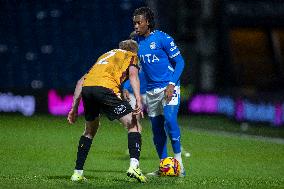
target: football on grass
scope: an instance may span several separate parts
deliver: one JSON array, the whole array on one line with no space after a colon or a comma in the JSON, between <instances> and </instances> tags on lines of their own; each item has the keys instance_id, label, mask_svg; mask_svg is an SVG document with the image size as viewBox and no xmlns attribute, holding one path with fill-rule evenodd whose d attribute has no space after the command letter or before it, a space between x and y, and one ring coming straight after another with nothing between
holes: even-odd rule
<instances>
[{"instance_id":1,"label":"football on grass","mask_svg":"<svg viewBox=\"0 0 284 189\"><path fill-rule=\"evenodd\" d=\"M179 176L181 167L180 168L180 163L175 158L171 157L167 157L160 161L160 167L159 165L160 175L163 176Z\"/></svg>"}]
</instances>

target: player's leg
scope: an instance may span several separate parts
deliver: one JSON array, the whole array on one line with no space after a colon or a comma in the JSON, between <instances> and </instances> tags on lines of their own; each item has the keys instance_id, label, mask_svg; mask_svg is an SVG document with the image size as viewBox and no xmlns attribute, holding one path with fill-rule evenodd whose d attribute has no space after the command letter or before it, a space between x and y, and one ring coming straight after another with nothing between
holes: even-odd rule
<instances>
[{"instance_id":1,"label":"player's leg","mask_svg":"<svg viewBox=\"0 0 284 189\"><path fill-rule=\"evenodd\" d=\"M165 131L164 124L163 107L163 103L164 94L162 90L158 92L154 90L150 91L146 91L146 98L148 114L151 124L153 136L153 142L155 146L159 159L159 161L164 158L168 156L167 149L167 136ZM147 174L147 175L152 176L158 176L159 174L159 170L155 171Z\"/></svg>"},{"instance_id":2,"label":"player's leg","mask_svg":"<svg viewBox=\"0 0 284 189\"><path fill-rule=\"evenodd\" d=\"M131 105L132 109L135 109L136 103L136 99L133 93L129 93L129 100L130 98L129 103ZM141 120L141 116L135 116L139 119L137 120L140 121ZM139 128L141 133L142 130L142 127ZM143 101L143 98L141 95L142 99ZM142 102L143 106L144 106L144 105Z\"/></svg>"},{"instance_id":3,"label":"player's leg","mask_svg":"<svg viewBox=\"0 0 284 189\"><path fill-rule=\"evenodd\" d=\"M133 118L127 115L121 118L120 119L120 120L126 128L128 131L128 152L130 156L130 166L137 167L139 167L139 162L141 143L141 134L142 128L139 122L140 118L139 116L137 121L136 117L137 119L137 115L135 118L133 115ZM134 95L135 94L130 93L129 96L129 100L130 98L129 104L131 105L132 109L134 109L136 104L136 99ZM132 119L136 119L134 120L136 124L134 124L130 122Z\"/></svg>"},{"instance_id":4,"label":"player's leg","mask_svg":"<svg viewBox=\"0 0 284 189\"><path fill-rule=\"evenodd\" d=\"M181 138L180 129L177 121L177 117L178 107L176 106L168 105L164 107L165 115L165 127L169 137L171 141L172 148L174 153L174 157L180 162L181 166L181 176L185 176L185 172L182 160L181 151Z\"/></svg>"},{"instance_id":5,"label":"player's leg","mask_svg":"<svg viewBox=\"0 0 284 189\"><path fill-rule=\"evenodd\" d=\"M138 181L142 182L146 182L146 178L142 173L139 167L140 154L142 142L141 135L141 126L136 117L131 114L133 113L129 113L119 119L122 124L128 129L128 147L130 159L130 165L127 174L130 177L136 178Z\"/></svg>"},{"instance_id":6,"label":"player's leg","mask_svg":"<svg viewBox=\"0 0 284 189\"><path fill-rule=\"evenodd\" d=\"M85 129L83 134L80 138L77 150L77 156L75 168L74 173L71 178L72 181L80 181L85 180L85 177L83 177L83 168L90 149L92 144L93 139L96 134L97 130L99 126L99 117L98 117L93 121L86 121L85 125Z\"/></svg>"},{"instance_id":7,"label":"player's leg","mask_svg":"<svg viewBox=\"0 0 284 189\"><path fill-rule=\"evenodd\" d=\"M139 167L139 163L141 147L142 143L141 136L141 125L140 125L135 117L135 116L130 115L133 113L129 113L131 114L128 114L119 119L122 124L127 128L128 132L128 148L130 159L130 166L135 167Z\"/></svg>"},{"instance_id":8,"label":"player's leg","mask_svg":"<svg viewBox=\"0 0 284 189\"><path fill-rule=\"evenodd\" d=\"M163 115L159 115L154 117L149 117L151 122L152 127L153 139L154 144L158 155L160 160L165 158L168 156L167 149L167 137L164 126L164 117Z\"/></svg>"},{"instance_id":9,"label":"player's leg","mask_svg":"<svg viewBox=\"0 0 284 189\"><path fill-rule=\"evenodd\" d=\"M158 115L160 116L150 117L151 124L152 126L153 140L157 153L159 157L159 161L160 161L168 156L167 151L167 137L164 126L164 116L162 115ZM160 174L160 170L158 169L154 171L146 174L149 176L159 176Z\"/></svg>"},{"instance_id":10,"label":"player's leg","mask_svg":"<svg viewBox=\"0 0 284 189\"><path fill-rule=\"evenodd\" d=\"M94 97L93 93L97 90L95 90L91 87L83 87L82 92L82 97L85 113L85 129L83 134L80 138L77 150L77 156L75 168L74 173L71 178L72 181L82 181L86 179L83 175L83 170L85 162L91 146L92 142L93 139L97 132L97 130L99 126L99 105L95 103Z\"/></svg>"},{"instance_id":11,"label":"player's leg","mask_svg":"<svg viewBox=\"0 0 284 189\"><path fill-rule=\"evenodd\" d=\"M153 141L155 146L159 157L161 159L167 157L167 146L166 148L167 138L166 133L164 129L164 119L163 115L157 115L159 116L150 117L151 125L152 123ZM131 106L133 109L135 108L136 100L134 95L133 94L129 94L130 101L129 102ZM146 95L142 96L143 104L146 104ZM142 130L142 126L138 129L141 131ZM151 106L152 109L155 107Z\"/></svg>"},{"instance_id":12,"label":"player's leg","mask_svg":"<svg viewBox=\"0 0 284 189\"><path fill-rule=\"evenodd\" d=\"M164 92L161 89L158 93L155 89L151 91L147 91L146 94L146 99L148 111L148 115L150 119L151 123L153 136L153 140L159 159L163 159L163 158L167 157L167 146L166 148L167 142L167 138L166 133L164 128L164 124L163 107Z\"/></svg>"},{"instance_id":13,"label":"player's leg","mask_svg":"<svg viewBox=\"0 0 284 189\"><path fill-rule=\"evenodd\" d=\"M129 103L131 105L132 109L135 109L136 101L136 99L134 95L135 94L129 93L129 100L130 98ZM140 122L139 122L141 118L141 116L138 116L140 117L136 117L138 118L139 130L140 134L142 131L142 127L140 126ZM145 97L146 99L145 95L140 96L142 97L142 101L143 107L144 108L146 102L145 101ZM129 149L127 149L126 152L127 155L129 155Z\"/></svg>"},{"instance_id":14,"label":"player's leg","mask_svg":"<svg viewBox=\"0 0 284 189\"><path fill-rule=\"evenodd\" d=\"M181 152L180 133L180 129L178 123L177 118L178 106L168 105L164 107L165 124L165 128L171 141L172 146L174 154L178 154Z\"/></svg>"},{"instance_id":15,"label":"player's leg","mask_svg":"<svg viewBox=\"0 0 284 189\"><path fill-rule=\"evenodd\" d=\"M178 110L178 106L170 105L166 105L164 108L165 126L166 131L168 134L172 144L173 152L175 153L179 153L181 152L180 137L180 130L177 119Z\"/></svg>"},{"instance_id":16,"label":"player's leg","mask_svg":"<svg viewBox=\"0 0 284 189\"><path fill-rule=\"evenodd\" d=\"M170 102L165 105L164 107L165 127L166 130L169 137L171 141L172 148L174 153L174 157L180 162L181 166L181 171L182 175L185 175L185 173L182 161L181 152L181 140L180 142L181 136L180 130L177 119L179 106L180 101L180 97L179 92L178 93L179 89L175 91L175 95Z\"/></svg>"},{"instance_id":17,"label":"player's leg","mask_svg":"<svg viewBox=\"0 0 284 189\"><path fill-rule=\"evenodd\" d=\"M142 173L139 167L139 163L141 147L142 142L141 139L141 127L136 117L132 115L133 110L128 102L119 98L110 90L109 92L104 93L104 97L105 101L104 105L102 107L103 112L106 113L107 117L111 120L118 119L128 131L128 144L130 159L130 166L127 172L128 177L133 177L139 181L142 182L146 182L146 178Z\"/></svg>"},{"instance_id":18,"label":"player's leg","mask_svg":"<svg viewBox=\"0 0 284 189\"><path fill-rule=\"evenodd\" d=\"M135 167L139 167L139 162L141 147L141 132L142 128L137 118L137 116L133 116L132 113L133 110L129 103L125 101L118 99L115 95L114 99L113 97L109 97L110 101L112 102L112 106L105 110L110 120L118 119L128 131L128 148L130 159L130 166ZM136 101L131 105L135 106L136 102ZM135 100L133 99L132 99L133 102ZM121 111L116 111L119 110ZM131 95L130 98L131 99Z\"/></svg>"}]
</instances>

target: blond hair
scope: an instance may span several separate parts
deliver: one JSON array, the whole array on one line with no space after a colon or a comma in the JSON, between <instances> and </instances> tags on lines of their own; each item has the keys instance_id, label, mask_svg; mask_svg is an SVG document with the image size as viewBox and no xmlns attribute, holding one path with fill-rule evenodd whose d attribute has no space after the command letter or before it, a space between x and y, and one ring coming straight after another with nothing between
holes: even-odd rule
<instances>
[{"instance_id":1,"label":"blond hair","mask_svg":"<svg viewBox=\"0 0 284 189\"><path fill-rule=\"evenodd\" d=\"M138 45L137 42L131 39L127 40L125 40L120 42L119 44L119 48L123 50L130 51L136 53L137 53L138 49Z\"/></svg>"}]
</instances>

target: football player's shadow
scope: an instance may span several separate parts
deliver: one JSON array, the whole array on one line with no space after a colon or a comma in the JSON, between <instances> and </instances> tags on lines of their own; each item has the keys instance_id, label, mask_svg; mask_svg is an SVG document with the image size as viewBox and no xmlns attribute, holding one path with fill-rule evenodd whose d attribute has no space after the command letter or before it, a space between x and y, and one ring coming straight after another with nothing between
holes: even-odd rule
<instances>
[{"instance_id":1,"label":"football player's shadow","mask_svg":"<svg viewBox=\"0 0 284 189\"><path fill-rule=\"evenodd\" d=\"M140 159L141 161L146 160L157 160L157 157L151 156L141 156ZM121 156L116 158L116 160L127 161L129 161L129 155L128 154L125 156Z\"/></svg>"},{"instance_id":2,"label":"football player's shadow","mask_svg":"<svg viewBox=\"0 0 284 189\"><path fill-rule=\"evenodd\" d=\"M118 173L125 173L125 171L121 170L113 170L115 169L111 170L107 170L103 169L105 170L93 169L87 169L84 171L89 172L96 172L105 173L109 172Z\"/></svg>"},{"instance_id":3,"label":"football player's shadow","mask_svg":"<svg viewBox=\"0 0 284 189\"><path fill-rule=\"evenodd\" d=\"M88 175L86 176L87 180L86 182L73 182L71 183L82 184L91 184L95 181L102 182L100 181L105 180L105 178L98 176L92 176ZM52 180L63 180L70 181L70 175L62 175L60 176L48 176L45 178ZM130 178L115 178L115 176L112 180L120 183L131 183L138 182L135 180L130 180ZM111 171L93 170L87 170L90 172L125 172L123 171ZM124 184L122 185L116 185L118 184L111 186L111 188L118 189L124 188L125 186ZM104 188L109 189L110 186L101 186L98 188Z\"/></svg>"},{"instance_id":4,"label":"football player's shadow","mask_svg":"<svg viewBox=\"0 0 284 189\"><path fill-rule=\"evenodd\" d=\"M54 180L59 179L70 179L70 176L63 175L61 176L47 176L48 179L56 179Z\"/></svg>"},{"instance_id":5,"label":"football player's shadow","mask_svg":"<svg viewBox=\"0 0 284 189\"><path fill-rule=\"evenodd\" d=\"M54 180L70 180L71 176L70 175L66 176L68 175L63 175L57 176L59 175L56 175L52 176L47 176L47 179ZM88 178L92 179L96 178L93 176L88 176Z\"/></svg>"}]
</instances>

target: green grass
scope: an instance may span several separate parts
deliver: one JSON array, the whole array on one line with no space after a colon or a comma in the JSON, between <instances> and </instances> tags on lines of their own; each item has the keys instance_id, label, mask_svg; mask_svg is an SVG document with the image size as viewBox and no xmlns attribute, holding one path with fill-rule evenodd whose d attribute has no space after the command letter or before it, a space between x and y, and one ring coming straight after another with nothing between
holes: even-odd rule
<instances>
[{"instance_id":1,"label":"green grass","mask_svg":"<svg viewBox=\"0 0 284 189\"><path fill-rule=\"evenodd\" d=\"M44 115L29 117L10 115L0 115L0 188L118 188L188 188L284 188L284 144L262 139L246 137L240 135L226 134L208 130L204 125L214 128L221 127L231 128L239 132L235 123L221 118L203 117L181 118L182 140L183 147L191 153L190 158L183 159L188 175L184 178L149 178L149 182L145 184L138 183L134 180L129 180L126 176L126 171L129 165L129 159L126 154L127 146L127 137L125 129L116 121L110 122L103 117L99 131L94 141L85 166L85 175L89 180L81 184L71 182L70 177L73 171L78 139L82 133L84 120L81 116L77 123L71 126L67 124L65 117L55 117ZM152 137L149 120L143 119L143 144L140 165L144 173L150 172L156 169L158 165L158 159L152 143Z\"/></svg>"}]
</instances>

